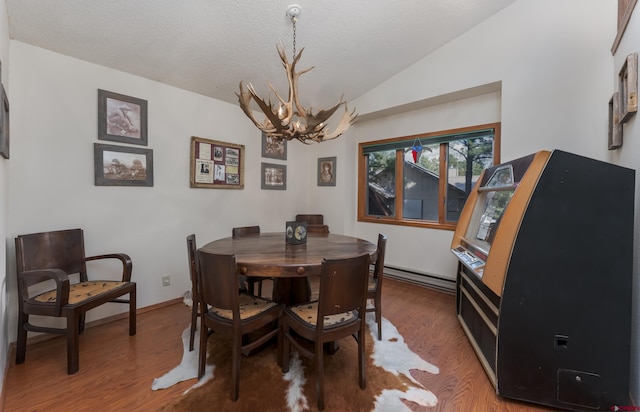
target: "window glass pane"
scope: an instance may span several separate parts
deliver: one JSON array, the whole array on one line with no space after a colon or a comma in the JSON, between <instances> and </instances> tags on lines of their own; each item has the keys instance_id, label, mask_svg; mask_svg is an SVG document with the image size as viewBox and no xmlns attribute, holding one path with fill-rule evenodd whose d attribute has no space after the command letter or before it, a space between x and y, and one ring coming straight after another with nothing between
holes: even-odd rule
<instances>
[{"instance_id":1,"label":"window glass pane","mask_svg":"<svg viewBox=\"0 0 640 412\"><path fill-rule=\"evenodd\" d=\"M367 201L367 214L374 216L395 216L395 198L396 190L395 186L396 166L396 159L395 150L386 150L374 152L368 154Z\"/></svg>"},{"instance_id":2,"label":"window glass pane","mask_svg":"<svg viewBox=\"0 0 640 412\"><path fill-rule=\"evenodd\" d=\"M493 165L493 136L487 136L478 138L464 139L453 141L448 143L448 166L447 185L445 217L447 221L457 221L460 213L469 194L483 170Z\"/></svg>"},{"instance_id":3,"label":"window glass pane","mask_svg":"<svg viewBox=\"0 0 640 412\"><path fill-rule=\"evenodd\" d=\"M408 219L417 219L433 221L438 221L439 177L440 158L439 144L425 145L423 144L423 150L419 153L417 153L415 159L411 148L405 150L404 159L403 218Z\"/></svg>"}]
</instances>

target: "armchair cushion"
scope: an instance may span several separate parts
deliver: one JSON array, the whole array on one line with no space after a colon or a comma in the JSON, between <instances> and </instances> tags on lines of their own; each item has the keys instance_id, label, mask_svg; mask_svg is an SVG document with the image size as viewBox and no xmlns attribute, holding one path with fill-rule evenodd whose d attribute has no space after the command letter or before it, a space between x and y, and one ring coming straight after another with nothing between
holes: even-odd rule
<instances>
[{"instance_id":1,"label":"armchair cushion","mask_svg":"<svg viewBox=\"0 0 640 412\"><path fill-rule=\"evenodd\" d=\"M74 304L79 303L89 298L97 296L126 284L126 282L116 281L89 281L72 284L70 286L68 304ZM57 296L57 289L39 294L33 298L35 301L48 303L52 303L56 302Z\"/></svg>"}]
</instances>

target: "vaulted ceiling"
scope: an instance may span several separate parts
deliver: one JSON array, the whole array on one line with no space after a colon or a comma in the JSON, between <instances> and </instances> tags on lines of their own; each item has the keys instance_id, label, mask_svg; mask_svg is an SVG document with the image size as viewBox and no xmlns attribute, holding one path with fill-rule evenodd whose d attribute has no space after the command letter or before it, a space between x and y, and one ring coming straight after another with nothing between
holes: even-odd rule
<instances>
[{"instance_id":1,"label":"vaulted ceiling","mask_svg":"<svg viewBox=\"0 0 640 412\"><path fill-rule=\"evenodd\" d=\"M281 44L291 60L293 44L293 26L286 14L289 5L298 4L301 10L296 27L296 49L305 48L297 69L316 67L300 77L300 99L305 106L324 107L332 105L343 95L347 101L351 101L514 2L516 0L313 0L235 0L231 1L213 0L7 0L10 38L80 59L236 104L239 81L251 82L262 97L268 97L267 80L282 94L286 94L286 75L276 51L276 45Z\"/></svg>"}]
</instances>

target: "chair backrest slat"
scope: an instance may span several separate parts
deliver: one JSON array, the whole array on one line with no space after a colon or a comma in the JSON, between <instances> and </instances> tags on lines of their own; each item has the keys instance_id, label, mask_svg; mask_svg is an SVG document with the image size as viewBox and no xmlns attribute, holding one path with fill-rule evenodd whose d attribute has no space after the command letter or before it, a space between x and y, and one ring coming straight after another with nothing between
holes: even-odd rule
<instances>
[{"instance_id":1,"label":"chair backrest slat","mask_svg":"<svg viewBox=\"0 0 640 412\"><path fill-rule=\"evenodd\" d=\"M15 239L16 247L16 258L17 272L39 269L59 269L69 274L79 273L81 282L87 280L84 244L83 233L81 229L66 230L20 235Z\"/></svg>"},{"instance_id":2,"label":"chair backrest slat","mask_svg":"<svg viewBox=\"0 0 640 412\"><path fill-rule=\"evenodd\" d=\"M323 215L321 214L297 214L295 220L299 222L307 222L309 226L310 225L322 225L324 224L323 219Z\"/></svg>"},{"instance_id":3,"label":"chair backrest slat","mask_svg":"<svg viewBox=\"0 0 640 412\"><path fill-rule=\"evenodd\" d=\"M252 226L236 227L232 228L232 237L239 237L251 235L255 235L260 234L260 226L258 225L254 225L256 226Z\"/></svg>"},{"instance_id":4,"label":"chair backrest slat","mask_svg":"<svg viewBox=\"0 0 640 412\"><path fill-rule=\"evenodd\" d=\"M195 234L190 234L187 238L187 244L188 254L190 273L190 277L192 284L192 300L194 305L198 298L198 288L197 286L198 282L197 269L196 253L197 247Z\"/></svg>"},{"instance_id":5,"label":"chair backrest slat","mask_svg":"<svg viewBox=\"0 0 640 412\"><path fill-rule=\"evenodd\" d=\"M374 276L380 280L381 280L383 276L385 256L386 250L387 237L383 234L379 234L378 238L377 249L377 255L374 267Z\"/></svg>"},{"instance_id":6,"label":"chair backrest slat","mask_svg":"<svg viewBox=\"0 0 640 412\"><path fill-rule=\"evenodd\" d=\"M218 254L206 253L198 250L197 254L199 294L203 309L210 305L216 308L230 310L238 309L238 291L237 287L238 283L236 273L237 269L235 256Z\"/></svg>"},{"instance_id":7,"label":"chair backrest slat","mask_svg":"<svg viewBox=\"0 0 640 412\"><path fill-rule=\"evenodd\" d=\"M318 317L341 313L357 309L361 309L366 299L370 257L367 253L353 258L339 259L324 259L322 264L319 294Z\"/></svg>"}]
</instances>

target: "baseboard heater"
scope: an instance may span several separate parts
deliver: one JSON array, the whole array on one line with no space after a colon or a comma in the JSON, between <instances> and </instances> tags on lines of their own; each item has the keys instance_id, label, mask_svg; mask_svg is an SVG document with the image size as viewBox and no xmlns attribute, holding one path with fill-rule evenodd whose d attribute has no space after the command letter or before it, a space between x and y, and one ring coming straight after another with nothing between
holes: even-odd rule
<instances>
[{"instance_id":1,"label":"baseboard heater","mask_svg":"<svg viewBox=\"0 0 640 412\"><path fill-rule=\"evenodd\" d=\"M426 273L422 273L402 268L385 265L384 268L384 275L390 278L393 278L418 284L448 293L455 293L456 285L455 279L448 279L435 275Z\"/></svg>"}]
</instances>

